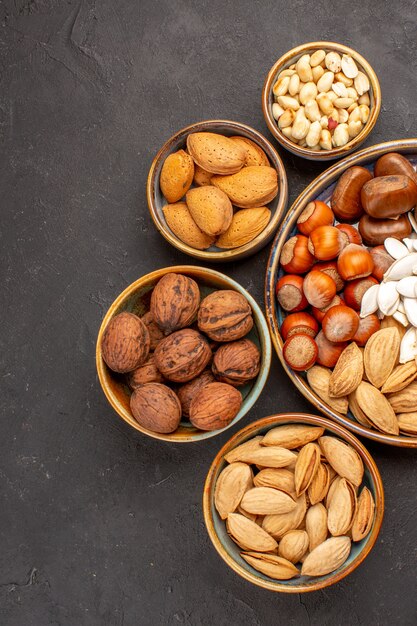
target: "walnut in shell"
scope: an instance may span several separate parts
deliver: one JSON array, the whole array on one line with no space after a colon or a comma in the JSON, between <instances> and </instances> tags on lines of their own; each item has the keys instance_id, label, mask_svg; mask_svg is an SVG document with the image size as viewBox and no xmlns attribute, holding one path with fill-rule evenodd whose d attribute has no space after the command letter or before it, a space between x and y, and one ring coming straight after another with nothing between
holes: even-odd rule
<instances>
[{"instance_id":1,"label":"walnut in shell","mask_svg":"<svg viewBox=\"0 0 417 626\"><path fill-rule=\"evenodd\" d=\"M221 346L217 351L214 357L212 369L215 376L219 381L235 386L235 387L243 385L258 375L260 367L260 352L256 345L248 339L243 339L238 341L232 342Z\"/></svg>"},{"instance_id":2,"label":"walnut in shell","mask_svg":"<svg viewBox=\"0 0 417 626\"><path fill-rule=\"evenodd\" d=\"M150 311L141 317L141 319L147 328L149 333L150 339L150 351L154 351L156 347L160 340L164 338L165 336L163 332L158 326L154 320L152 315Z\"/></svg>"},{"instance_id":3,"label":"walnut in shell","mask_svg":"<svg viewBox=\"0 0 417 626\"><path fill-rule=\"evenodd\" d=\"M140 366L134 370L127 374L127 382L130 388L133 390L144 384L153 382L160 383L164 381L163 377L156 367L155 362L154 355L149 355L147 360Z\"/></svg>"},{"instance_id":4,"label":"walnut in shell","mask_svg":"<svg viewBox=\"0 0 417 626\"><path fill-rule=\"evenodd\" d=\"M253 325L252 309L249 303L243 295L236 291L230 290L218 290L210 294L202 300L198 314L198 325L199 329L215 341L226 342L240 339L250 331Z\"/></svg>"},{"instance_id":5,"label":"walnut in shell","mask_svg":"<svg viewBox=\"0 0 417 626\"><path fill-rule=\"evenodd\" d=\"M200 293L197 283L192 279L182 274L170 273L162 277L155 287L152 293L150 311L155 322L166 334L185 327L191 324L197 312L200 301Z\"/></svg>"},{"instance_id":6,"label":"walnut in shell","mask_svg":"<svg viewBox=\"0 0 417 626\"><path fill-rule=\"evenodd\" d=\"M168 386L158 383L148 383L137 388L133 393L130 400L130 405L132 413L134 417L140 425L149 430L160 433L169 433L173 432L178 428L181 417L181 405L175 393Z\"/></svg>"},{"instance_id":7,"label":"walnut in shell","mask_svg":"<svg viewBox=\"0 0 417 626\"><path fill-rule=\"evenodd\" d=\"M237 414L241 406L242 401L242 397L239 391L233 387L227 384L219 382L213 382L201 388L191 401L189 412L190 422L197 428L207 431L215 430L226 427L234 418Z\"/></svg>"},{"instance_id":8,"label":"walnut in shell","mask_svg":"<svg viewBox=\"0 0 417 626\"><path fill-rule=\"evenodd\" d=\"M106 328L103 334L101 342L101 351L103 359L110 369L119 373L126 373L136 368L144 362L148 356L150 344L150 339L148 331L145 325L139 317L129 312L122 312L111 319Z\"/></svg>"},{"instance_id":9,"label":"walnut in shell","mask_svg":"<svg viewBox=\"0 0 417 626\"><path fill-rule=\"evenodd\" d=\"M205 368L211 359L212 353L210 347L206 338L197 331L190 329L183 329L173 333L161 341L158 345L155 351L155 362L158 369L165 378L174 382L188 382L200 374Z\"/></svg>"},{"instance_id":10,"label":"walnut in shell","mask_svg":"<svg viewBox=\"0 0 417 626\"><path fill-rule=\"evenodd\" d=\"M182 408L182 412L185 417L189 417L189 408L192 400L194 396L201 388L215 380L213 375L210 370L204 371L198 376L189 382L181 386L178 390L177 394L181 404Z\"/></svg>"}]
</instances>

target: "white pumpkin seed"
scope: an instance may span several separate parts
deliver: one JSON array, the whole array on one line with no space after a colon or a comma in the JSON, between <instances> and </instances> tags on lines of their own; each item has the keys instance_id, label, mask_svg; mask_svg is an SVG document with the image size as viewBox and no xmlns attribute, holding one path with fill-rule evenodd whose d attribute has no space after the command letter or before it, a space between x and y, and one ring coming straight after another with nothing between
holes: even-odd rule
<instances>
[{"instance_id":1,"label":"white pumpkin seed","mask_svg":"<svg viewBox=\"0 0 417 626\"><path fill-rule=\"evenodd\" d=\"M399 294L408 298L415 298L416 296L417 280L417 276L410 276L400 280L397 284L397 290Z\"/></svg>"},{"instance_id":2,"label":"white pumpkin seed","mask_svg":"<svg viewBox=\"0 0 417 626\"><path fill-rule=\"evenodd\" d=\"M361 305L360 317L363 318L374 313L378 310L378 294L380 285L374 285L368 289L363 296L362 300Z\"/></svg>"},{"instance_id":3,"label":"white pumpkin seed","mask_svg":"<svg viewBox=\"0 0 417 626\"><path fill-rule=\"evenodd\" d=\"M408 276L411 276L413 272L413 268L417 265L417 253L413 253L397 260L389 267L387 271L384 275L384 282L393 281L398 281Z\"/></svg>"},{"instance_id":4,"label":"white pumpkin seed","mask_svg":"<svg viewBox=\"0 0 417 626\"><path fill-rule=\"evenodd\" d=\"M386 250L393 258L397 260L404 257L408 255L409 252L407 246L405 245L397 239L392 237L388 237L384 242L384 246Z\"/></svg>"},{"instance_id":5,"label":"white pumpkin seed","mask_svg":"<svg viewBox=\"0 0 417 626\"><path fill-rule=\"evenodd\" d=\"M414 327L410 327L405 334L401 341L399 362L402 364L406 363L412 360L417 357L417 332Z\"/></svg>"},{"instance_id":6,"label":"white pumpkin seed","mask_svg":"<svg viewBox=\"0 0 417 626\"><path fill-rule=\"evenodd\" d=\"M404 311L397 310L392 316L392 317L406 328L409 326L408 318L405 314L405 308ZM401 301L399 307L402 304Z\"/></svg>"},{"instance_id":7,"label":"white pumpkin seed","mask_svg":"<svg viewBox=\"0 0 417 626\"><path fill-rule=\"evenodd\" d=\"M392 282L381 283L379 287L377 299L378 305L379 310L386 316L390 316L397 311L400 296L397 290L397 281L390 281Z\"/></svg>"},{"instance_id":8,"label":"white pumpkin seed","mask_svg":"<svg viewBox=\"0 0 417 626\"><path fill-rule=\"evenodd\" d=\"M417 327L417 301L415 297L411 298L405 297L403 301L405 309L405 313L408 319L412 326Z\"/></svg>"}]
</instances>

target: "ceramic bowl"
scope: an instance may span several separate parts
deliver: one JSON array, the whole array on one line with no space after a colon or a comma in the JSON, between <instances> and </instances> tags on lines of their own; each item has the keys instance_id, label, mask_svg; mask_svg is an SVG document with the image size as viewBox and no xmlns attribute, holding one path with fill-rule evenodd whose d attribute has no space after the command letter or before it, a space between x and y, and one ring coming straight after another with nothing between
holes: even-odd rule
<instances>
[{"instance_id":1,"label":"ceramic bowl","mask_svg":"<svg viewBox=\"0 0 417 626\"><path fill-rule=\"evenodd\" d=\"M282 248L287 239L296 233L296 223L299 216L309 202L317 199L328 203L336 183L345 170L354 165L359 165L372 170L374 162L385 153L392 152L398 152L409 158L413 165L417 166L417 139L409 139L382 143L365 149L337 163L317 177L300 195L289 210L272 246L268 262L265 283L265 297L267 320L275 349L286 372L293 383L310 402L314 405L316 409L358 434L380 442L392 445L408 447L417 447L417 437L402 435L389 435L366 427L357 422L352 414L343 415L333 410L329 405L319 398L308 385L305 374L295 372L286 363L282 354L283 341L280 332L281 324L285 316L285 312L279 305L275 296L275 285L277 280L283 273L280 268L279 261Z\"/></svg>"},{"instance_id":2,"label":"ceramic bowl","mask_svg":"<svg viewBox=\"0 0 417 626\"><path fill-rule=\"evenodd\" d=\"M359 566L369 553L374 545L381 527L384 511L384 490L379 472L374 460L361 442L344 428L322 417L300 413L287 413L263 418L236 433L223 447L217 455L210 467L204 487L203 502L204 518L209 536L215 548L225 562L240 576L246 580L265 589L287 593L302 593L308 591L314 591L333 585L347 576ZM309 577L303 576L291 580L277 581L255 570L240 557L241 550L227 534L225 522L220 517L214 505L214 490L218 476L227 464L223 456L249 439L266 433L270 429L284 424L311 424L315 426L324 426L326 435L334 435L350 444L358 453L362 459L365 469L363 483L371 492L375 501L375 515L372 527L368 535L361 541L353 543L349 558L339 569L324 576Z\"/></svg>"},{"instance_id":3,"label":"ceramic bowl","mask_svg":"<svg viewBox=\"0 0 417 626\"><path fill-rule=\"evenodd\" d=\"M249 425L234 435L223 447L216 456L209 470L204 487L203 508L206 526L211 540L218 553L231 568L244 579L268 590L289 593L299 593L313 591L332 585L346 577L361 564L374 546L381 527L384 511L384 492L381 477L374 460L360 441L345 429L334 423L321 417L299 413L288 413L263 418ZM225 523L218 514L214 504L214 489L218 476L227 464L223 457L234 448L255 436L263 435L272 428L284 424L308 424L325 427L325 434L334 435L350 444L358 453L362 459L365 469L363 483L372 493L375 503L375 515L372 527L368 535L362 541L353 543L351 553L347 560L339 569L326 575L315 578L303 576L286 581L277 581L255 570L240 557L240 549L227 534Z\"/></svg>"},{"instance_id":4,"label":"ceramic bowl","mask_svg":"<svg viewBox=\"0 0 417 626\"><path fill-rule=\"evenodd\" d=\"M288 196L288 189L286 173L282 161L274 147L255 129L237 122L222 120L212 120L193 124L181 130L171 137L162 147L156 156L149 171L147 183L147 198L149 210L155 225L164 238L172 245L188 255L201 260L213 262L227 262L248 257L261 249L272 239L287 206ZM168 155L181 149L185 148L188 135L195 132L211 132L230 136L239 135L250 139L260 146L266 154L272 167L276 169L278 176L278 195L267 205L271 212L270 222L262 232L250 242L240 247L228 250L221 249L214 246L206 250L198 250L184 243L171 231L166 222L162 209L167 203L161 192L159 183L161 170L164 162Z\"/></svg>"},{"instance_id":5,"label":"ceramic bowl","mask_svg":"<svg viewBox=\"0 0 417 626\"><path fill-rule=\"evenodd\" d=\"M310 160L323 161L331 160L346 156L358 148L366 139L374 127L380 112L381 104L381 91L378 79L370 64L356 51L344 45L327 41L318 41L304 44L292 49L278 59L267 75L262 92L262 105L264 117L269 129L278 142L285 148L296 155ZM282 134L272 114L272 106L274 99L272 89L280 72L294 63L304 54L310 54L319 49L333 50L342 54L350 55L355 61L359 68L368 76L370 83L370 115L368 120L361 132L343 147L335 148L329 151L314 151L307 147L301 147L291 141Z\"/></svg>"},{"instance_id":6,"label":"ceramic bowl","mask_svg":"<svg viewBox=\"0 0 417 626\"><path fill-rule=\"evenodd\" d=\"M234 280L214 270L191 266L175 266L157 270L142 277L130 285L117 297L108 310L104 318L99 331L96 348L96 364L99 380L108 401L121 418L138 431L157 439L178 443L198 441L212 437L235 425L252 407L260 395L268 377L271 359L271 342L265 318L260 308L252 296ZM125 383L124 377L113 372L108 368L101 356L101 342L104 331L111 318L124 310L142 316L149 310L151 291L162 276L172 272L184 274L192 278L198 283L202 297L218 289L229 289L237 291L246 297L252 307L254 326L248 336L261 350L261 367L257 378L239 389L243 398L241 409L234 419L226 428L214 431L202 431L195 428L188 422L183 421L175 433L165 434L156 433L142 427L134 418L130 409L130 399L131 391Z\"/></svg>"}]
</instances>

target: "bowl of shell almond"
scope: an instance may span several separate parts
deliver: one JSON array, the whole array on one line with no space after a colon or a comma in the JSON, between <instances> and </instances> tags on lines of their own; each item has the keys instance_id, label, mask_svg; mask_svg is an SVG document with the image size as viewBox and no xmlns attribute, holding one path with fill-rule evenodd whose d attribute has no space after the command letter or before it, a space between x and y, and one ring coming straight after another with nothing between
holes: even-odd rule
<instances>
[{"instance_id":1,"label":"bowl of shell almond","mask_svg":"<svg viewBox=\"0 0 417 626\"><path fill-rule=\"evenodd\" d=\"M325 161L345 156L358 148L373 129L381 109L381 90L376 74L368 62L356 51L346 46L332 42L321 41L301 45L289 51L274 64L267 76L262 93L262 104L265 120L271 132L280 144L294 154L308 159Z\"/></svg>"},{"instance_id":2,"label":"bowl of shell almond","mask_svg":"<svg viewBox=\"0 0 417 626\"><path fill-rule=\"evenodd\" d=\"M381 527L384 511L384 493L380 474L370 454L357 438L342 427L324 418L304 414L292 413L267 417L249 425L231 438L219 452L211 465L204 488L203 506L206 525L211 541L221 557L235 572L248 581L271 591L298 593L318 590L336 583L354 571L364 560L374 545Z\"/></svg>"},{"instance_id":3,"label":"bowl of shell almond","mask_svg":"<svg viewBox=\"0 0 417 626\"><path fill-rule=\"evenodd\" d=\"M124 421L137 430L151 437L172 442L190 442L209 438L236 424L250 409L261 393L269 372L271 356L271 341L262 311L247 291L233 280L216 271L197 267L179 266L157 270L140 278L125 289L112 304L104 317L97 339L96 359L97 371L102 388L110 404Z\"/></svg>"},{"instance_id":4,"label":"bowl of shell almond","mask_svg":"<svg viewBox=\"0 0 417 626\"><path fill-rule=\"evenodd\" d=\"M223 120L197 123L182 129L167 141L155 157L148 175L147 188L148 207L155 225L165 239L175 247L193 257L207 261L220 262L231 261L252 255L266 245L272 238L286 209L288 194L286 173L282 161L273 146L257 131L243 124Z\"/></svg>"}]
</instances>

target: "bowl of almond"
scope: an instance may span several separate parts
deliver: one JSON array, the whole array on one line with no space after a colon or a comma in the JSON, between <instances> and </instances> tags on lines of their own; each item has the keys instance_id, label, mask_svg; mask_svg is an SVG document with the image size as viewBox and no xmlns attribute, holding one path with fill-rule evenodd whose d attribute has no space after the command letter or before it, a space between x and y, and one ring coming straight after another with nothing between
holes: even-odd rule
<instances>
[{"instance_id":1,"label":"bowl of almond","mask_svg":"<svg viewBox=\"0 0 417 626\"><path fill-rule=\"evenodd\" d=\"M213 545L226 564L247 581L269 590L287 593L299 593L319 590L338 582L354 571L364 560L374 546L382 523L384 511L384 494L381 476L370 454L357 438L342 427L322 417L293 413L266 417L251 424L233 436L218 453L209 470L204 489L203 504L205 523Z\"/></svg>"},{"instance_id":2,"label":"bowl of almond","mask_svg":"<svg viewBox=\"0 0 417 626\"><path fill-rule=\"evenodd\" d=\"M262 104L265 120L271 132L280 144L291 152L307 159L325 161L345 156L357 149L373 129L381 109L381 92L378 78L369 63L356 51L346 46L334 42L321 41L303 44L284 54L272 67L266 78L262 94Z\"/></svg>"},{"instance_id":3,"label":"bowl of almond","mask_svg":"<svg viewBox=\"0 0 417 626\"><path fill-rule=\"evenodd\" d=\"M216 120L201 122L184 128L168 140L157 154L150 169L147 182L147 197L149 210L155 225L164 238L175 247L193 257L207 261L220 262L232 261L252 255L263 247L272 239L286 208L288 196L287 178L283 164L276 150L259 132L243 124L231 121Z\"/></svg>"},{"instance_id":4,"label":"bowl of almond","mask_svg":"<svg viewBox=\"0 0 417 626\"><path fill-rule=\"evenodd\" d=\"M391 445L417 448L417 223L414 215L417 202L417 140L410 139L387 142L365 149L331 167L306 188L291 207L272 246L265 281L267 319L276 351L288 375L301 392L318 410L360 435Z\"/></svg>"}]
</instances>

